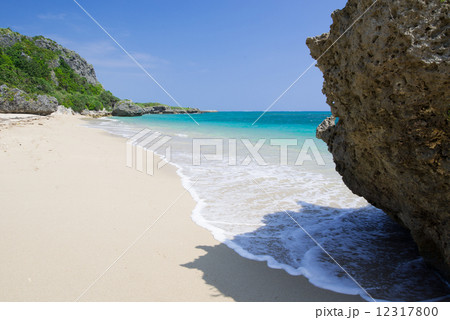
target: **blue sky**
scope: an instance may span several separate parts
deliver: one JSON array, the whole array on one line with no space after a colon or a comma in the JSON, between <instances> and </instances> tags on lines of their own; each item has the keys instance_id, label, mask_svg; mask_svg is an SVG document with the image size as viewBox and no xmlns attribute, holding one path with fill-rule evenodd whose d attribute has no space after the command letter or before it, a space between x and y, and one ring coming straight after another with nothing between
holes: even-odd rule
<instances>
[{"instance_id":1,"label":"blue sky","mask_svg":"<svg viewBox=\"0 0 450 320\"><path fill-rule=\"evenodd\" d=\"M233 110L265 110L313 61L305 44L306 37L327 32L332 21L330 15L336 9L340 9L346 4L345 0L304 1L300 0L224 0L220 1L204 0L142 0L135 1L113 0L108 1L78 0L80 4L176 98L182 106L198 107L202 109ZM1 27L9 27L18 32L28 35L44 35L79 53L94 65L98 78L105 88L121 98L129 98L137 102L154 101L175 105L173 101L112 42L103 31L89 19L72 0L46 1L27 1L4 1L0 13ZM314 66L271 110L329 110L322 92L322 73Z\"/></svg>"}]
</instances>

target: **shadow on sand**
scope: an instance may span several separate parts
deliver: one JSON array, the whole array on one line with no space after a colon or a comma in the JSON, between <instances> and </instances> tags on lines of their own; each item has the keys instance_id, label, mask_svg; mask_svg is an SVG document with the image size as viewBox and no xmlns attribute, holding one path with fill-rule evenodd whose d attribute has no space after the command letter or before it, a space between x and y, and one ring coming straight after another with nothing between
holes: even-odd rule
<instances>
[{"instance_id":1,"label":"shadow on sand","mask_svg":"<svg viewBox=\"0 0 450 320\"><path fill-rule=\"evenodd\" d=\"M201 246L196 247L203 250L207 253L194 261L183 265L185 267L202 271L205 282L213 286L219 290L221 294L232 298L236 301L257 302L284 301L284 302L299 301L364 301L359 296L338 294L330 291L318 288L309 283L307 279L301 276L291 276L283 270L272 269L267 266L266 262L255 261L243 258L224 244L213 246Z\"/></svg>"},{"instance_id":2,"label":"shadow on sand","mask_svg":"<svg viewBox=\"0 0 450 320\"><path fill-rule=\"evenodd\" d=\"M310 277L326 281L333 285L348 285L358 289L336 264L332 262L294 222L289 216L290 215L318 241L375 299L395 301L418 301L434 299L450 294L449 288L432 269L426 266L408 232L393 221L381 211L371 206L354 209L340 209L299 202L301 208L295 212L278 212L264 216L263 226L252 232L235 236L232 241L255 256L270 255L283 264L306 267ZM182 266L202 271L205 282L215 287L225 296L231 297L237 301L363 301L360 296L339 294L315 287L304 276L292 276L283 270L268 268L266 261L255 261L243 258L224 244L213 246L199 246L206 254L193 261Z\"/></svg>"}]
</instances>

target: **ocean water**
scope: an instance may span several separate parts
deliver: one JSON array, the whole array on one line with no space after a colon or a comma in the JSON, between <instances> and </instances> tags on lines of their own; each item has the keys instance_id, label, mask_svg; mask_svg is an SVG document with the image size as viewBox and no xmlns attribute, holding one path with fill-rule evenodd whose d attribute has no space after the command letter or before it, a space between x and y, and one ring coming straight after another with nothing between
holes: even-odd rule
<instances>
[{"instance_id":1,"label":"ocean water","mask_svg":"<svg viewBox=\"0 0 450 320\"><path fill-rule=\"evenodd\" d=\"M398 301L418 301L439 300L450 295L449 285L435 272L426 266L408 232L394 222L384 213L350 191L335 171L331 155L323 142L315 138L315 128L330 113L324 112L268 112L254 125L261 112L221 112L195 115L175 115L147 115L135 118L105 118L89 122L89 126L103 129L114 134L129 138L146 128L172 139L155 151L176 166L185 186L197 202L191 218L198 224L207 229L219 240L245 258L266 262L270 268L283 269L291 275L304 275L315 286L342 293L359 295L367 300ZM193 162L193 143L199 139L210 139L223 148L222 156L212 160L206 159L217 150L215 146L202 146L199 166ZM285 154L275 139L290 143ZM252 146L258 150L259 158L251 153Z\"/></svg>"}]
</instances>

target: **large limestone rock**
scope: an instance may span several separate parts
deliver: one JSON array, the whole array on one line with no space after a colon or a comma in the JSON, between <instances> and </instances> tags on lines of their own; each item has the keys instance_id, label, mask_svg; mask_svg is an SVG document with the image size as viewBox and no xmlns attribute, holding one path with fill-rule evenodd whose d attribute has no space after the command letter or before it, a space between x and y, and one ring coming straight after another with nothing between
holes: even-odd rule
<instances>
[{"instance_id":1,"label":"large limestone rock","mask_svg":"<svg viewBox=\"0 0 450 320\"><path fill-rule=\"evenodd\" d=\"M124 116L128 117L141 116L144 114L144 109L141 107L133 103L132 101L128 100L124 100L119 102L115 105L113 110L112 113L113 116Z\"/></svg>"},{"instance_id":2,"label":"large limestone rock","mask_svg":"<svg viewBox=\"0 0 450 320\"><path fill-rule=\"evenodd\" d=\"M372 4L374 0L349 0L344 9L335 11L330 32L307 40L312 55L324 75L323 91L333 114L339 120L329 119L318 128L318 136L324 139L333 155L337 171L341 174L346 185L355 193L364 197L373 205L382 209L410 230L424 258L442 272L446 277L450 279L450 138L450 54L449 3L438 0L380 0L340 39L327 51L334 41Z\"/></svg>"},{"instance_id":3,"label":"large limestone rock","mask_svg":"<svg viewBox=\"0 0 450 320\"><path fill-rule=\"evenodd\" d=\"M165 113L163 112L168 111L168 108L166 106L162 105L158 105L151 107L153 108L153 112L158 113Z\"/></svg>"},{"instance_id":4,"label":"large limestone rock","mask_svg":"<svg viewBox=\"0 0 450 320\"><path fill-rule=\"evenodd\" d=\"M99 110L93 110L83 109L80 114L84 116L92 117L93 118L98 118L110 116L112 115L112 112L105 109Z\"/></svg>"},{"instance_id":5,"label":"large limestone rock","mask_svg":"<svg viewBox=\"0 0 450 320\"><path fill-rule=\"evenodd\" d=\"M72 109L64 107L63 105L58 105L57 108L57 110L50 115L55 116L71 116L75 115L75 113Z\"/></svg>"},{"instance_id":6,"label":"large limestone rock","mask_svg":"<svg viewBox=\"0 0 450 320\"><path fill-rule=\"evenodd\" d=\"M13 88L9 88L5 85L0 85L0 113L20 113L42 115L49 115L56 111L58 107L58 102L56 98L44 95L30 95L19 89Z\"/></svg>"},{"instance_id":7,"label":"large limestone rock","mask_svg":"<svg viewBox=\"0 0 450 320\"><path fill-rule=\"evenodd\" d=\"M154 108L152 107L144 107L143 110L143 114L150 114L155 112Z\"/></svg>"}]
</instances>

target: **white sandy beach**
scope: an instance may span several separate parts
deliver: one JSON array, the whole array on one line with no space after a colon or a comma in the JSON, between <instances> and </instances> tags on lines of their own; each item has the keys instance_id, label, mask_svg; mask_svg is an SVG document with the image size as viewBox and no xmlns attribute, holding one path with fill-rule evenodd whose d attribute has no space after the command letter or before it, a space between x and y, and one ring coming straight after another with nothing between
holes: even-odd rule
<instances>
[{"instance_id":1,"label":"white sandy beach","mask_svg":"<svg viewBox=\"0 0 450 320\"><path fill-rule=\"evenodd\" d=\"M269 269L265 263L247 260L214 239L210 233L193 222L190 217L195 202L183 187L174 167L167 166L150 176L125 166L125 140L95 129L83 127L84 119L78 116L57 116L0 126L0 256L0 301L76 301L79 297L81 301L364 301L358 296L342 295L315 287L302 277L294 277L281 270ZM123 252L153 223L149 231L122 256Z\"/></svg>"}]
</instances>

